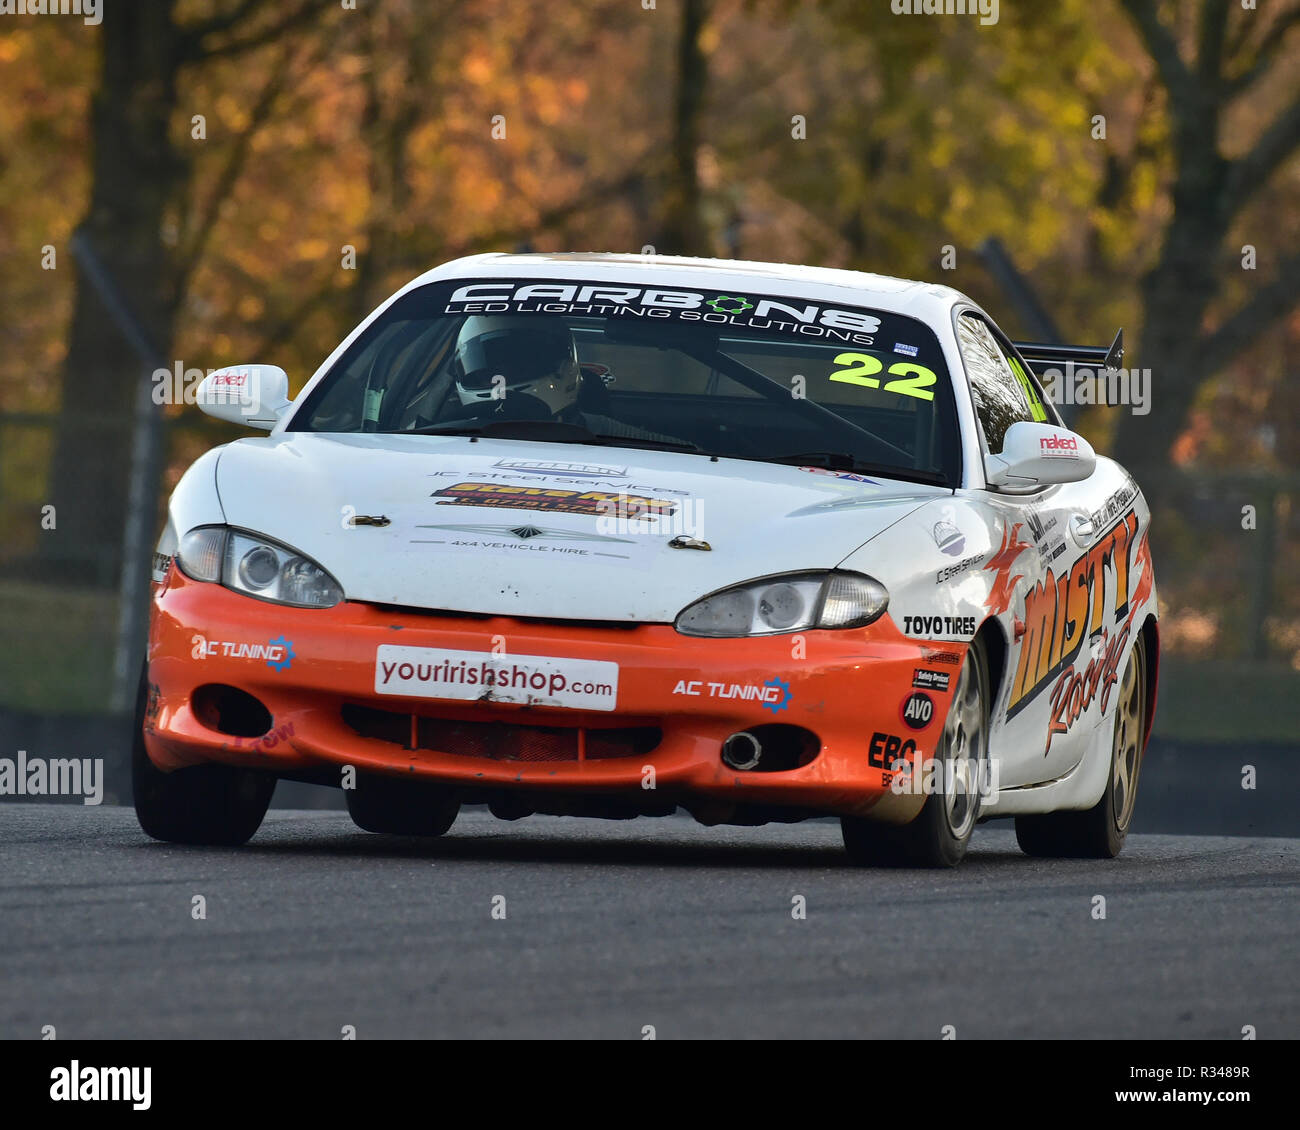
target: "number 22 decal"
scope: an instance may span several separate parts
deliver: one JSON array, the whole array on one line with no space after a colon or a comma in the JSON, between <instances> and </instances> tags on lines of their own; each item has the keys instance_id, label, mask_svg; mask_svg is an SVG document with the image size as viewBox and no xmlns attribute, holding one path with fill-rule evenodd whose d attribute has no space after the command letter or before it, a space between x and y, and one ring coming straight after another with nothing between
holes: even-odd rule
<instances>
[{"instance_id":1,"label":"number 22 decal","mask_svg":"<svg viewBox=\"0 0 1300 1130\"><path fill-rule=\"evenodd\" d=\"M931 388L937 380L936 375L932 370L911 362L900 361L893 364L888 368L888 373L898 378L883 384L884 391L913 397L925 400L934 400L934 394ZM874 355L847 352L837 355L834 359L835 365L846 366L830 374L829 380L872 388L881 388L881 381L874 375L884 371L883 361Z\"/></svg>"}]
</instances>

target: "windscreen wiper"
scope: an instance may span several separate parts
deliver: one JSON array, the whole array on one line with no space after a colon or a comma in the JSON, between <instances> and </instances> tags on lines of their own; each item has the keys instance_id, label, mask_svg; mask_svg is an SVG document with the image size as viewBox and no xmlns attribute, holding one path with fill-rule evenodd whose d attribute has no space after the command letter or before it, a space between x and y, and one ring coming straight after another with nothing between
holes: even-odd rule
<instances>
[{"instance_id":1,"label":"windscreen wiper","mask_svg":"<svg viewBox=\"0 0 1300 1130\"><path fill-rule=\"evenodd\" d=\"M593 442L599 446L634 448L644 448L705 455L711 454L693 443L682 441L661 440L649 438L644 439L598 432Z\"/></svg>"},{"instance_id":2,"label":"windscreen wiper","mask_svg":"<svg viewBox=\"0 0 1300 1130\"><path fill-rule=\"evenodd\" d=\"M479 436L489 438L535 439L550 442L589 443L596 441L596 436L584 427L552 420L511 419L480 422L473 419L464 419L432 424L418 428L397 430L394 434L425 435Z\"/></svg>"},{"instance_id":3,"label":"windscreen wiper","mask_svg":"<svg viewBox=\"0 0 1300 1130\"><path fill-rule=\"evenodd\" d=\"M698 454L708 454L695 444L593 432L581 425L552 420L504 420L478 424L466 420L445 422L414 429L403 430L394 434L472 436L614 447L647 448Z\"/></svg>"},{"instance_id":4,"label":"windscreen wiper","mask_svg":"<svg viewBox=\"0 0 1300 1130\"><path fill-rule=\"evenodd\" d=\"M743 457L756 461L785 464L815 466L835 470L872 475L941 486L948 486L947 477L942 473L922 469L901 467L862 461L847 453L833 452L804 452L772 456L753 456Z\"/></svg>"}]
</instances>

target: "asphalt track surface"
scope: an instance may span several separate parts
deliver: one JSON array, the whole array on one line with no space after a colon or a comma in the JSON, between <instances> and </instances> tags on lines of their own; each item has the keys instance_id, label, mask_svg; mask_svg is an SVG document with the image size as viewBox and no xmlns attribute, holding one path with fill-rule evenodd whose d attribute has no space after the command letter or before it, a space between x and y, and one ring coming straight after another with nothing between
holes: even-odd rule
<instances>
[{"instance_id":1,"label":"asphalt track surface","mask_svg":"<svg viewBox=\"0 0 1300 1130\"><path fill-rule=\"evenodd\" d=\"M1114 862L1036 861L1020 854L1006 822L980 827L966 862L954 872L871 871L847 867L835 823L706 829L683 817L620 823L540 817L509 824L468 808L446 838L426 841L363 834L338 812L272 810L257 837L241 850L180 848L147 840L128 808L5 803L0 815L0 1037L37 1039L49 1023L61 1038L338 1038L347 1024L361 1037L590 1037L640 1039L647 1024L661 1037L937 1037L950 1024L958 1037L1239 1038L1247 1024L1263 1039L1300 1036L1300 839L1137 835ZM191 916L196 894L206 899L206 920ZM806 899L806 919L792 917L795 895ZM505 920L491 916L497 895L505 897ZM1106 918L1094 918L1097 895L1105 897Z\"/></svg>"}]
</instances>

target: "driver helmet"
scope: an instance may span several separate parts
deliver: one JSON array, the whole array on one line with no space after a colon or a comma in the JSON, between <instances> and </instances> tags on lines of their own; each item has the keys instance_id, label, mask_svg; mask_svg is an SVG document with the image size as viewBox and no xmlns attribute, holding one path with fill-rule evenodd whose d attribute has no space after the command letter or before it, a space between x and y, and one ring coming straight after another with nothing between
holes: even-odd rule
<instances>
[{"instance_id":1,"label":"driver helmet","mask_svg":"<svg viewBox=\"0 0 1300 1130\"><path fill-rule=\"evenodd\" d=\"M526 393L542 401L558 417L577 402L581 376L574 339L566 324L559 319L530 317L470 315L460 328L452 362L457 393L463 405L492 400L502 377L505 394Z\"/></svg>"}]
</instances>

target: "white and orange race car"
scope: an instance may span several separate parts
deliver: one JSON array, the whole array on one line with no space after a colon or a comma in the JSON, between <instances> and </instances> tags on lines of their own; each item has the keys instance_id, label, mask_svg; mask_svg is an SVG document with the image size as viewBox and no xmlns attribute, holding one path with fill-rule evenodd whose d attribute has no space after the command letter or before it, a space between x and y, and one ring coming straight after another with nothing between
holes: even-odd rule
<instances>
[{"instance_id":1,"label":"white and orange race car","mask_svg":"<svg viewBox=\"0 0 1300 1130\"><path fill-rule=\"evenodd\" d=\"M1031 854L1114 857L1129 828L1157 687L1157 609L1144 498L1129 474L1064 427L1043 388L1056 365L1117 369L1123 349L1013 344L978 306L953 289L854 272L686 258L562 254L473 256L420 276L364 320L290 402L284 370L255 364L211 372L194 393L205 412L271 432L218 447L199 458L176 487L154 565L152 624L138 710L133 789L140 823L152 837L179 842L242 843L258 829L278 777L342 786L354 822L371 832L441 835L464 803L483 803L505 820L536 813L620 817L688 812L703 823L757 824L836 814L854 861L949 866L961 860L978 820L1014 816L1020 845Z\"/></svg>"}]
</instances>

